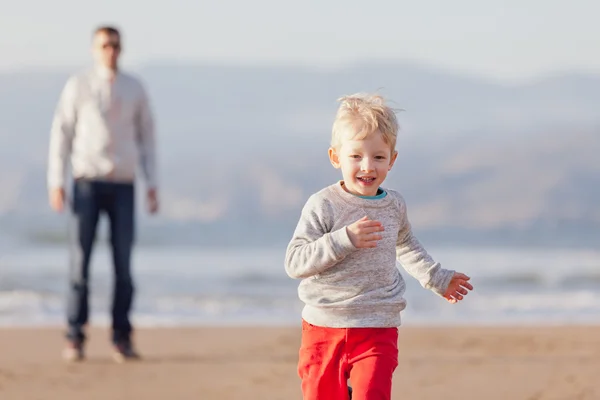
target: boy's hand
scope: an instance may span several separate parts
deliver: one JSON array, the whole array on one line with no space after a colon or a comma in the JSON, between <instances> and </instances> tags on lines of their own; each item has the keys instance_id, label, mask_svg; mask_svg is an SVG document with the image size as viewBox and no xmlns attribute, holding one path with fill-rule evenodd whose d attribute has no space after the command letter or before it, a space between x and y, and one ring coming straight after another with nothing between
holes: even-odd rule
<instances>
[{"instance_id":1,"label":"boy's hand","mask_svg":"<svg viewBox=\"0 0 600 400\"><path fill-rule=\"evenodd\" d=\"M348 235L353 245L357 248L373 248L377 246L376 242L382 238L382 236L376 233L384 230L383 225L378 221L371 220L366 216L346 227Z\"/></svg>"},{"instance_id":2,"label":"boy's hand","mask_svg":"<svg viewBox=\"0 0 600 400\"><path fill-rule=\"evenodd\" d=\"M443 296L447 301L454 304L461 300L468 294L468 290L473 290L473 286L468 282L471 278L466 275L461 273L455 272L450 282L446 291Z\"/></svg>"}]
</instances>

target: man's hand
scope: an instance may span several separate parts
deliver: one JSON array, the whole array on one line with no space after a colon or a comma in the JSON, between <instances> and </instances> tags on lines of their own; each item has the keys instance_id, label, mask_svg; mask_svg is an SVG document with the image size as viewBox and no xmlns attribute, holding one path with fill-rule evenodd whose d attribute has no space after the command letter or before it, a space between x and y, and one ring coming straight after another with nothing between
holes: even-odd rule
<instances>
[{"instance_id":1,"label":"man's hand","mask_svg":"<svg viewBox=\"0 0 600 400\"><path fill-rule=\"evenodd\" d=\"M147 204L149 214L153 214L157 213L159 207L158 200L157 190L153 188L147 190Z\"/></svg>"},{"instance_id":2,"label":"man's hand","mask_svg":"<svg viewBox=\"0 0 600 400\"><path fill-rule=\"evenodd\" d=\"M55 211L60 213L64 210L65 202L65 197L66 197L64 188L51 188L49 192L49 201L51 208Z\"/></svg>"},{"instance_id":3,"label":"man's hand","mask_svg":"<svg viewBox=\"0 0 600 400\"><path fill-rule=\"evenodd\" d=\"M466 275L461 273L455 272L450 282L446 291L443 296L447 301L454 304L463 299L463 296L467 295L469 290L473 290L473 286L468 282L471 278Z\"/></svg>"},{"instance_id":4,"label":"man's hand","mask_svg":"<svg viewBox=\"0 0 600 400\"><path fill-rule=\"evenodd\" d=\"M376 233L384 230L383 226L379 221L371 220L366 216L346 227L348 235L353 245L357 248L373 248L377 246L376 242L382 238L382 236Z\"/></svg>"}]
</instances>

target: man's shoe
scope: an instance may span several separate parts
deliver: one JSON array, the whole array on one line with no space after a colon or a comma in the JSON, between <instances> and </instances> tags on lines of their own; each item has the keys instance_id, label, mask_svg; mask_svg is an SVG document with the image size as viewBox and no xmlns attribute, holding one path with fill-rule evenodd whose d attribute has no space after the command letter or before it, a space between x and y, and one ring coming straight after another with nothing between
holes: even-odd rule
<instances>
[{"instance_id":1,"label":"man's shoe","mask_svg":"<svg viewBox=\"0 0 600 400\"><path fill-rule=\"evenodd\" d=\"M128 361L132 361L139 360L141 357L137 351L134 348L131 341L123 341L125 342L120 342L114 345L113 358L117 363L122 363Z\"/></svg>"},{"instance_id":2,"label":"man's shoe","mask_svg":"<svg viewBox=\"0 0 600 400\"><path fill-rule=\"evenodd\" d=\"M63 350L62 355L63 359L68 362L76 362L83 361L85 357L83 343L76 341L69 341L66 346Z\"/></svg>"}]
</instances>

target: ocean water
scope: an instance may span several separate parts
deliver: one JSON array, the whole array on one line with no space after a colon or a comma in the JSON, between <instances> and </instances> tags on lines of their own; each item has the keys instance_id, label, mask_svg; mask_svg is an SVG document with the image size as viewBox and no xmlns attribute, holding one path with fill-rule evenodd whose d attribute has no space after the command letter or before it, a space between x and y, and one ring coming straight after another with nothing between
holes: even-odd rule
<instances>
[{"instance_id":1,"label":"ocean water","mask_svg":"<svg viewBox=\"0 0 600 400\"><path fill-rule=\"evenodd\" d=\"M462 302L453 306L422 287L400 267L407 284L406 298L409 304L403 314L404 325L460 324L567 324L600 323L600 250L530 249L430 248L429 252L446 267L470 274L475 290ZM244 325L295 325L299 323L302 305L297 298L298 281L288 278L284 271L283 262L285 249L239 249L147 248L137 247L134 254L134 274L136 281L136 297L132 319L137 326ZM67 284L67 250L63 247L21 247L5 247L0 254L0 326L55 326L64 324L65 295ZM109 248L98 245L93 255L91 269L91 324L104 326L109 322L112 276Z\"/></svg>"}]
</instances>

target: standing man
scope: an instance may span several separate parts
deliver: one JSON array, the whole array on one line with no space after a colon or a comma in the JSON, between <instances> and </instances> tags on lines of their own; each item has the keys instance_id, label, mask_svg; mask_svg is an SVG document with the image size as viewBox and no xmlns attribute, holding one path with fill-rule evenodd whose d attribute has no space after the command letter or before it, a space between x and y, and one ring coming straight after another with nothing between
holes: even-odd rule
<instances>
[{"instance_id":1,"label":"standing man","mask_svg":"<svg viewBox=\"0 0 600 400\"><path fill-rule=\"evenodd\" d=\"M147 185L147 203L150 214L158 211L156 183L155 139L153 117L146 91L139 80L121 71L117 64L122 50L121 35L115 27L103 26L94 31L92 43L95 68L69 78L63 90L53 120L49 149L48 182L50 206L59 213L67 206L66 193L67 171L70 163L73 180L70 227L70 269L67 308L68 328L66 334L68 343L63 355L66 360L75 361L84 359L85 327L88 321L89 266L99 218L103 212L108 216L110 223L110 237L115 275L112 305L112 338L115 359L120 362L139 357L132 343L132 328L129 316L134 295L134 287L131 270L131 254L134 241L135 189L136 165L140 162Z\"/></svg>"}]
</instances>

